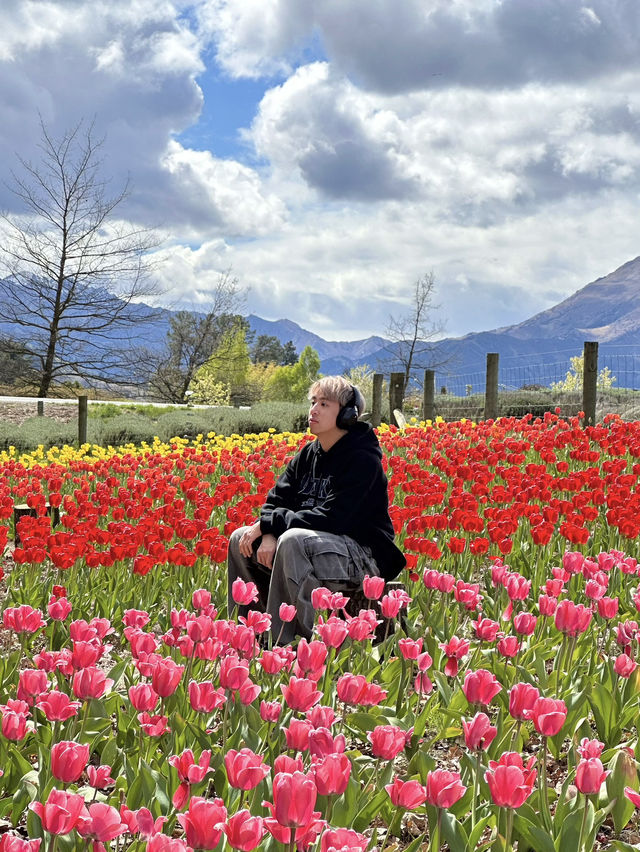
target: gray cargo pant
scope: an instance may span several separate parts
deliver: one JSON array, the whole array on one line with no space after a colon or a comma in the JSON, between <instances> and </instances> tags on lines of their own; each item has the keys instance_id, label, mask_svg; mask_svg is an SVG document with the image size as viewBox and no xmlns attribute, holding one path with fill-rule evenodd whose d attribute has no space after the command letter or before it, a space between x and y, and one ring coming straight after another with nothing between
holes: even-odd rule
<instances>
[{"instance_id":1,"label":"gray cargo pant","mask_svg":"<svg viewBox=\"0 0 640 852\"><path fill-rule=\"evenodd\" d=\"M311 603L311 594L314 589L323 586L340 589L359 586L365 574L379 575L379 569L368 547L363 547L350 537L297 528L288 530L278 537L272 571L255 560L256 541L252 558L244 557L239 550L240 538L247 528L243 527L233 532L230 538L228 557L228 612L230 617L236 606L231 595L231 586L236 578L254 582L258 588L260 600L251 607L263 610L271 615L271 631L275 643L289 644L297 634L308 639L312 636L315 612ZM278 609L283 602L297 606L297 616L292 622L282 623ZM248 607L239 607L240 614L245 614Z\"/></svg>"}]
</instances>

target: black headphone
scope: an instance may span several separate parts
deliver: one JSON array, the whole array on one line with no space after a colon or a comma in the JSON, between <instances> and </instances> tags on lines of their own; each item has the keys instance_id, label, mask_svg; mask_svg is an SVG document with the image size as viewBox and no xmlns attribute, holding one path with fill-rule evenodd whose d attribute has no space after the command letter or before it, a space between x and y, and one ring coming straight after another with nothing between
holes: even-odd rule
<instances>
[{"instance_id":1,"label":"black headphone","mask_svg":"<svg viewBox=\"0 0 640 852\"><path fill-rule=\"evenodd\" d=\"M346 405L342 406L336 418L336 425L338 428L347 430L354 427L358 420L357 399L355 386L351 385L352 393Z\"/></svg>"}]
</instances>

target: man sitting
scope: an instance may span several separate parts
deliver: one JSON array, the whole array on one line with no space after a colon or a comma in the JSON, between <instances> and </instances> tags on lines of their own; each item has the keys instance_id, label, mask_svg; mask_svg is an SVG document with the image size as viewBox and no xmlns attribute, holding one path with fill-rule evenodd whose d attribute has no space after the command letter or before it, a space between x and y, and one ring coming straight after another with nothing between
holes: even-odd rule
<instances>
[{"instance_id":1,"label":"man sitting","mask_svg":"<svg viewBox=\"0 0 640 852\"><path fill-rule=\"evenodd\" d=\"M271 615L272 635L283 644L289 644L297 634L310 639L314 622L311 592L321 586L359 586L365 574L382 576L387 580L393 579L405 565L404 556L395 544L393 528L388 509L387 479L382 468L382 453L376 436L370 425L357 419L364 409L365 401L359 389L337 375L317 380L310 388L309 430L318 439L303 447L292 460L269 493L256 524L236 530L230 537L228 564L229 615L233 612L232 584L236 578L256 583L260 597L258 606ZM296 605L296 619L283 624L278 611L282 603Z\"/></svg>"}]
</instances>

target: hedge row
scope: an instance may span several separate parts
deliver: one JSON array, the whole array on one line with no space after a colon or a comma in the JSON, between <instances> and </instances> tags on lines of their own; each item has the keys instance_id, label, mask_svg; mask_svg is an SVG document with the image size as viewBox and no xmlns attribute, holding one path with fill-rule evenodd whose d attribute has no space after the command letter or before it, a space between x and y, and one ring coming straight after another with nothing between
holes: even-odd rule
<instances>
[{"instance_id":1,"label":"hedge row","mask_svg":"<svg viewBox=\"0 0 640 852\"><path fill-rule=\"evenodd\" d=\"M200 434L205 436L210 432L226 435L264 432L272 428L278 432L303 431L307 428L308 404L272 403L263 403L248 409L236 409L232 408L175 410L153 418L134 413L124 413L108 418L88 418L87 441L92 444L116 446L131 442L138 444L144 441L151 442L156 436L164 442L175 436L193 439ZM63 424L47 416L35 417L27 420L20 426L0 420L0 450L6 450L12 445L20 452L32 450L41 445L46 449L52 446L72 445L77 442L78 428L77 418Z\"/></svg>"}]
</instances>

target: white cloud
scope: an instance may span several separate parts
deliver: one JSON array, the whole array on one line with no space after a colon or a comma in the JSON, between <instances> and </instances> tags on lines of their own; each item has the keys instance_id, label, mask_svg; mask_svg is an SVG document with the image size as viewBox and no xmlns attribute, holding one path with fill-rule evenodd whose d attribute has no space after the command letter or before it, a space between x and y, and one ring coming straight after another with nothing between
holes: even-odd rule
<instances>
[{"instance_id":1,"label":"white cloud","mask_svg":"<svg viewBox=\"0 0 640 852\"><path fill-rule=\"evenodd\" d=\"M250 290L248 309L269 318L289 317L327 337L342 338L384 331L389 315L401 311L414 278L433 268L449 334L458 334L522 320L637 254L637 203L640 196L640 4L633 0L327 0L40 0L7 0L0 11L0 179L6 179L16 151L32 157L38 136L38 109L55 134L95 115L97 133L106 132L105 165L116 189L131 174L132 192L121 212L136 221L162 226L170 241L160 273L175 300L202 301L222 270L230 268ZM224 73L233 78L270 76L273 84L246 125L236 159L215 157L215 136L197 135L204 89L218 96L206 133L216 134L216 115L236 107L224 100ZM15 203L0 183L0 208Z\"/></svg>"},{"instance_id":2,"label":"white cloud","mask_svg":"<svg viewBox=\"0 0 640 852\"><path fill-rule=\"evenodd\" d=\"M260 178L256 172L235 161L216 159L210 152L187 150L174 140L170 144L161 164L170 177L165 200L168 205L173 197L179 208L172 207L171 224L174 228L179 225L190 230L194 238L210 235L212 227L228 237L263 235L280 227L285 217L285 208L280 199L273 195L267 196L263 193Z\"/></svg>"},{"instance_id":3,"label":"white cloud","mask_svg":"<svg viewBox=\"0 0 640 852\"><path fill-rule=\"evenodd\" d=\"M282 76L292 72L292 59L312 33L314 24L313 3L308 0L202 0L198 8L198 18L202 34L216 41L218 61L232 77Z\"/></svg>"},{"instance_id":4,"label":"white cloud","mask_svg":"<svg viewBox=\"0 0 640 852\"><path fill-rule=\"evenodd\" d=\"M233 76L288 73L292 57L319 32L327 56L335 67L352 78L358 85L381 92L397 93L457 85L494 88L517 87L536 80L554 82L591 80L628 68L639 68L640 5L634 0L431 0L402 0L266 0L203 0L203 20L217 42L220 62Z\"/></svg>"}]
</instances>

